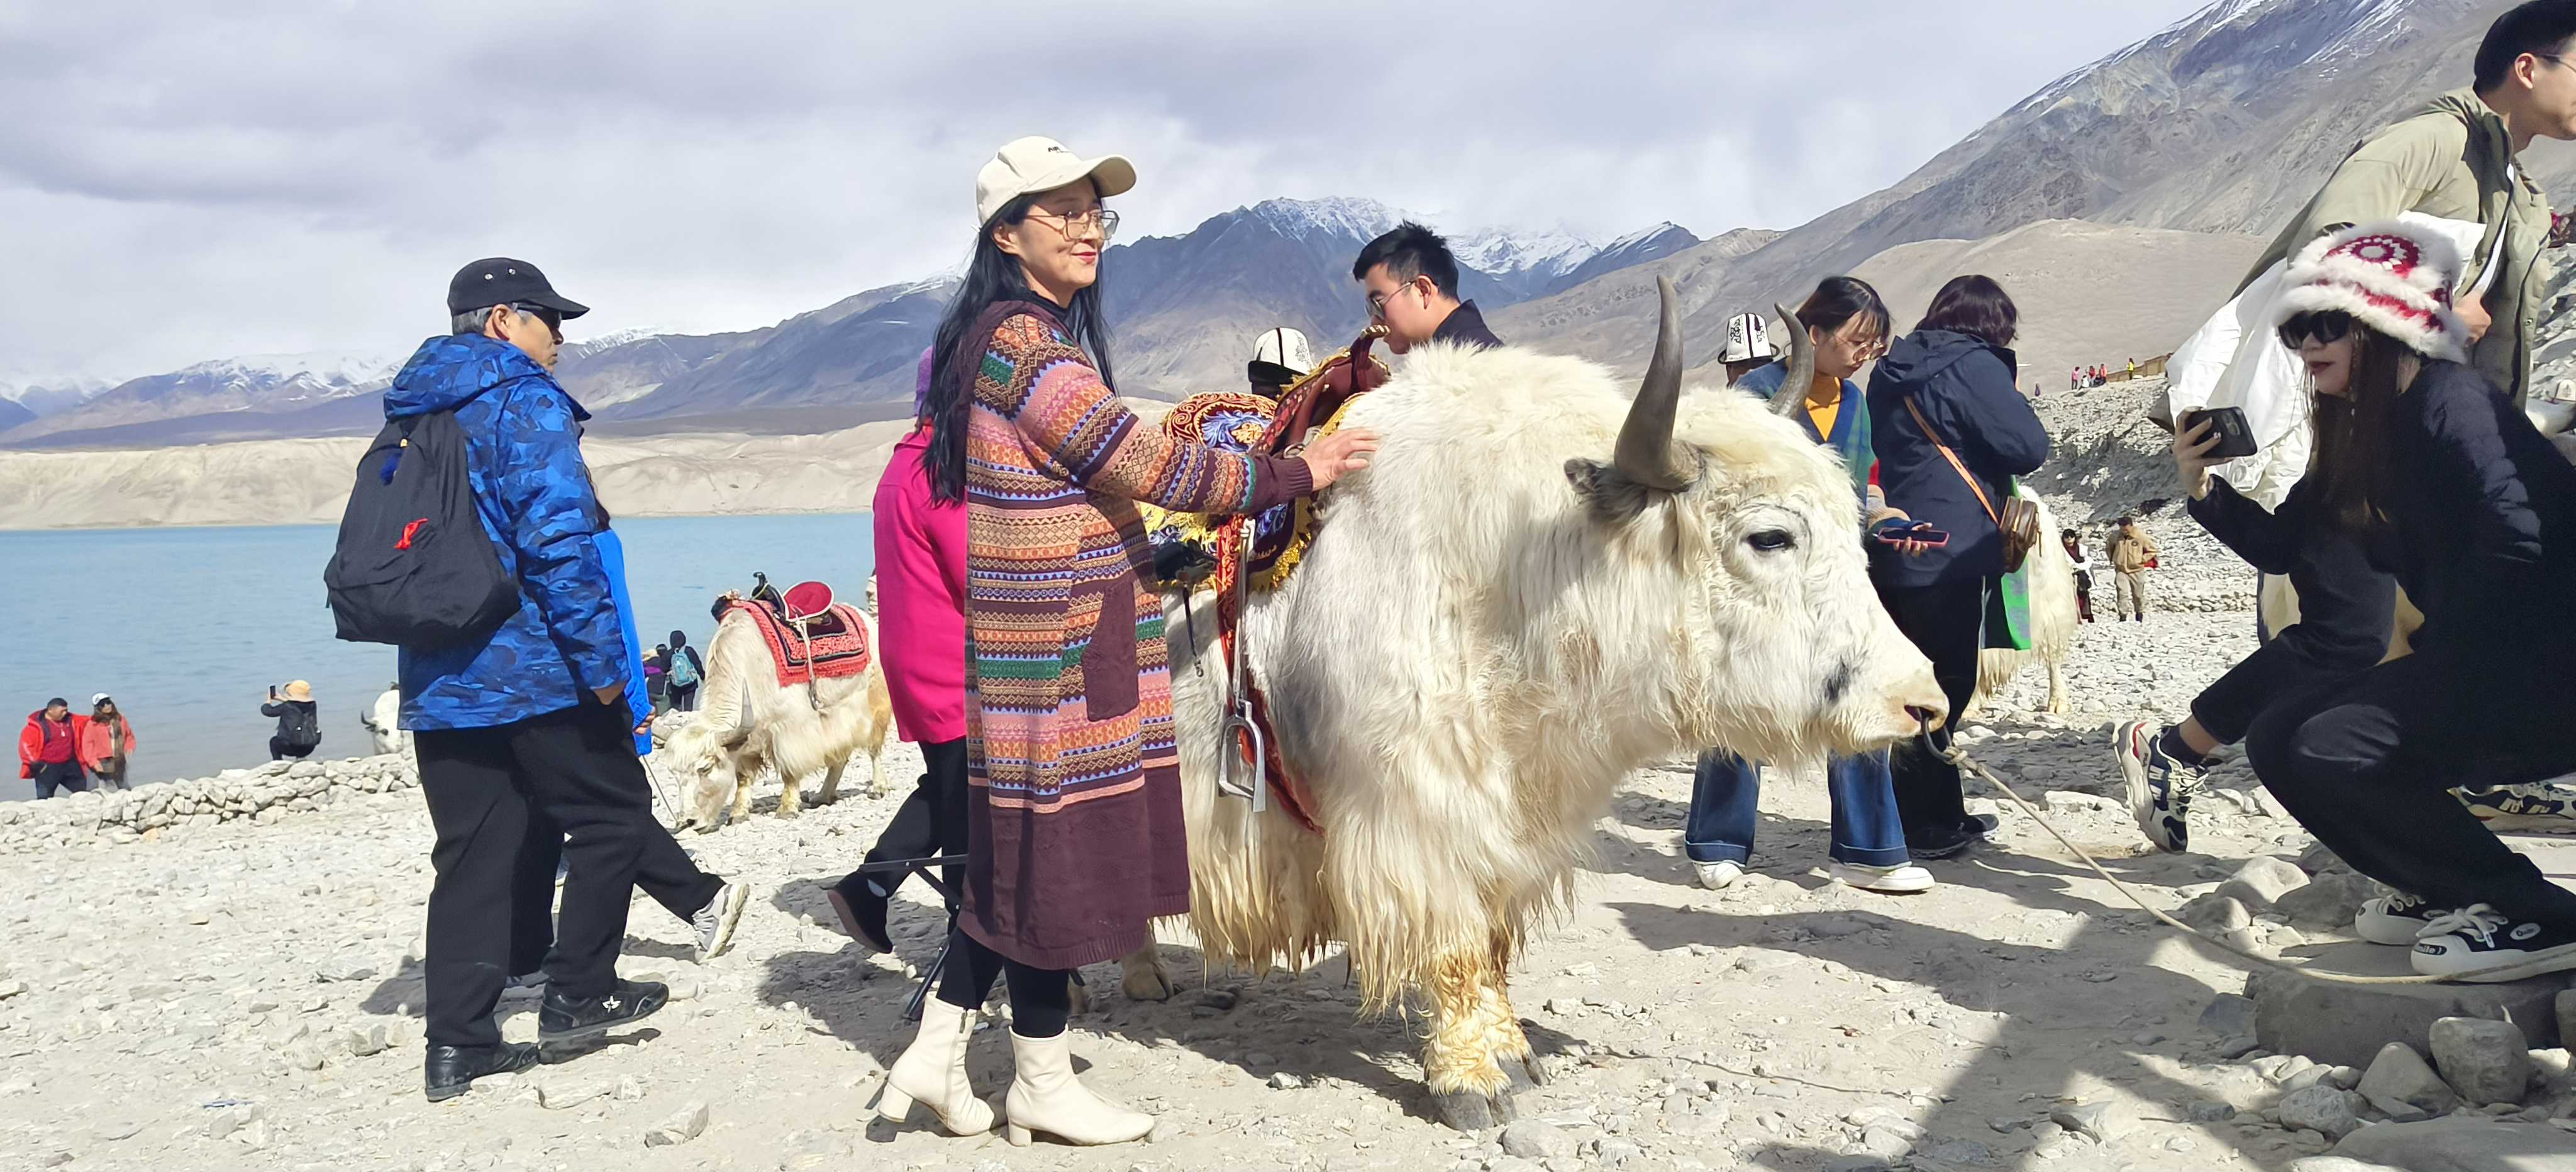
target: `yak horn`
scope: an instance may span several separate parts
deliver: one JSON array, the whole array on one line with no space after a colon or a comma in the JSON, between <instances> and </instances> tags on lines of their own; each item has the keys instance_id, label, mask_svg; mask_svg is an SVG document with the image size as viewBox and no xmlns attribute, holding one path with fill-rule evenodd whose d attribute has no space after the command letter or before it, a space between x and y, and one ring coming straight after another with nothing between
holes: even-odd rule
<instances>
[{"instance_id":1,"label":"yak horn","mask_svg":"<svg viewBox=\"0 0 2576 1172\"><path fill-rule=\"evenodd\" d=\"M1657 335L1652 359L1622 427L1615 450L1614 467L1631 482L1666 491L1678 491L1689 487L1698 477L1697 461L1683 462L1671 439L1681 386L1683 355L1676 290L1670 277L1657 276L1660 310Z\"/></svg>"},{"instance_id":2,"label":"yak horn","mask_svg":"<svg viewBox=\"0 0 2576 1172\"><path fill-rule=\"evenodd\" d=\"M1786 376L1771 405L1775 413L1785 418L1794 418L1812 389L1815 369L1815 348L1805 326L1793 311L1775 303L1775 309L1787 328L1790 341L1790 357Z\"/></svg>"}]
</instances>

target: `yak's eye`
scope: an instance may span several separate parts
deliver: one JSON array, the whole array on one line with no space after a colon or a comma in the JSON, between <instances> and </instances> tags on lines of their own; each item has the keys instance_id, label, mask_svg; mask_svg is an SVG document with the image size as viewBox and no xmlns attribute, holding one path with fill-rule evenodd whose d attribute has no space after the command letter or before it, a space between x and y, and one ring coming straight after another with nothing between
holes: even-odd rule
<instances>
[{"instance_id":1,"label":"yak's eye","mask_svg":"<svg viewBox=\"0 0 2576 1172\"><path fill-rule=\"evenodd\" d=\"M1780 551L1793 547L1795 543L1793 536L1786 530L1774 529L1767 529L1750 534L1745 540L1749 546L1757 551L1767 553Z\"/></svg>"}]
</instances>

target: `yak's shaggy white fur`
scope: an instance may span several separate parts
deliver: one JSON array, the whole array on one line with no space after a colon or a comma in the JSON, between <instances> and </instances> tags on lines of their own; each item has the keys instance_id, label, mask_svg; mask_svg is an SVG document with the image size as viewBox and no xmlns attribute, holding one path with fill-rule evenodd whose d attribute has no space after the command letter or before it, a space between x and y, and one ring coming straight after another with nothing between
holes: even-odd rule
<instances>
[{"instance_id":1,"label":"yak's shaggy white fur","mask_svg":"<svg viewBox=\"0 0 2576 1172\"><path fill-rule=\"evenodd\" d=\"M1496 1096L1528 1049L1504 991L1505 971L1536 921L1565 902L1614 788L1636 767L1713 745L1780 762L1875 748L1912 731L1906 706L1941 707L1928 663L1895 628L1870 591L1848 474L1797 427L1739 392L1708 389L1682 397L1673 436L1700 478L1679 493L1644 489L1609 467L1630 395L1598 364L1507 348L1483 351L1418 348L1390 383L1352 407L1345 424L1381 435L1373 465L1330 491L1320 533L1290 581L1253 599L1243 622L1248 661L1291 767L1310 787L1322 836L1214 793L1227 667L1215 646L1212 595L1169 605L1193 873L1193 927L1210 960L1259 968L1299 963L1338 940L1369 1004L1382 1009L1412 990L1430 994L1434 1026L1425 1067L1434 1093ZM1129 958L1130 981L1156 987L1151 952Z\"/></svg>"}]
</instances>

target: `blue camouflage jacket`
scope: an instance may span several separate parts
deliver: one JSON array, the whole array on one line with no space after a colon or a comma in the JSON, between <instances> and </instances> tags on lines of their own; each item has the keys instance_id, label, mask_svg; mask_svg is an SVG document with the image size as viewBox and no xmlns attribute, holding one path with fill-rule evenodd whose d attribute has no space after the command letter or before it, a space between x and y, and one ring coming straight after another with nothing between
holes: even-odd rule
<instances>
[{"instance_id":1,"label":"blue camouflage jacket","mask_svg":"<svg viewBox=\"0 0 2576 1172\"><path fill-rule=\"evenodd\" d=\"M400 650L401 727L415 731L493 727L597 701L591 691L626 679L625 635L597 540L607 527L578 448L584 411L542 367L512 344L478 335L451 335L426 340L385 392L387 420L452 409L468 443L469 478L480 516L505 569L521 583L520 609L487 638L437 650Z\"/></svg>"}]
</instances>

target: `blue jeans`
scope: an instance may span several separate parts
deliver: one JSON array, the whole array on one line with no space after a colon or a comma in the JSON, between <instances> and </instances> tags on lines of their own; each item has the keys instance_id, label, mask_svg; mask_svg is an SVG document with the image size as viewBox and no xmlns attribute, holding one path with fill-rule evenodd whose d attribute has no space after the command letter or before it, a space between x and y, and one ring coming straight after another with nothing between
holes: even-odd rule
<instances>
[{"instance_id":1,"label":"blue jeans","mask_svg":"<svg viewBox=\"0 0 2576 1172\"><path fill-rule=\"evenodd\" d=\"M1831 859L1848 864L1894 866L1910 861L1898 813L1886 750L1864 756L1832 758L1826 772L1831 808ZM1687 856L1695 863L1749 862L1755 832L1760 782L1759 765L1722 750L1708 750L1699 755L1684 839Z\"/></svg>"}]
</instances>

